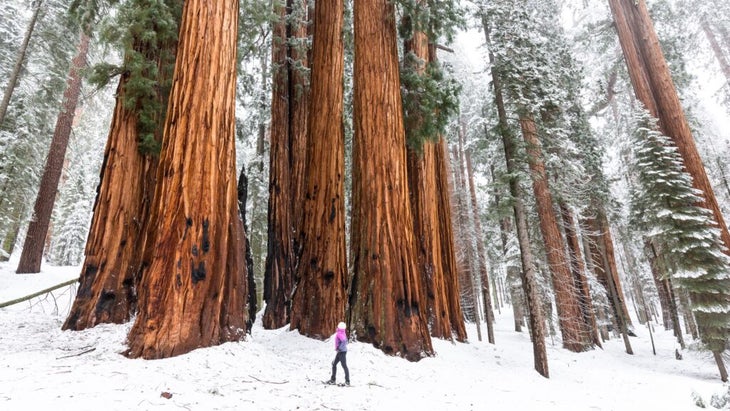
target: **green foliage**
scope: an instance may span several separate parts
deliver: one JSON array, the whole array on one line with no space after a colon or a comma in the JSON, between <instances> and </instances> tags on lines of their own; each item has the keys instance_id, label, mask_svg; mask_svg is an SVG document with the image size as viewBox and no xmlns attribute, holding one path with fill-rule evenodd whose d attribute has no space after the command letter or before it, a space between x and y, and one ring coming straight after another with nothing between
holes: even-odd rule
<instances>
[{"instance_id":1,"label":"green foliage","mask_svg":"<svg viewBox=\"0 0 730 411\"><path fill-rule=\"evenodd\" d=\"M437 141L440 135L444 134L450 118L458 112L458 96L460 89L459 83L447 76L438 62L426 62L411 52L406 52L400 68L401 95L402 97L407 144L419 153L426 141ZM398 0L397 5L402 16L398 29L399 35L404 39L411 39L416 32L425 33L430 44L436 44L441 38L451 43L457 28L464 27L463 12L454 0Z\"/></svg>"},{"instance_id":2,"label":"green foliage","mask_svg":"<svg viewBox=\"0 0 730 411\"><path fill-rule=\"evenodd\" d=\"M139 136L139 151L144 154L158 154L160 147L159 137L167 105L167 97L171 86L178 32L182 8L182 0L128 0L120 6L114 20L105 23L100 36L102 41L120 46L124 52L124 63L118 67L107 63L96 67L92 71L91 78L97 86L104 86L113 75L120 73L125 77L123 106L137 114L137 128Z\"/></svg>"},{"instance_id":3,"label":"green foliage","mask_svg":"<svg viewBox=\"0 0 730 411\"><path fill-rule=\"evenodd\" d=\"M436 141L444 134L450 118L456 114L459 106L458 95L460 91L460 85L452 78L446 77L438 63L427 63L423 74L419 74L416 68L421 64L413 53L408 53L405 57L403 66L400 72L401 88L407 143L411 148L420 152L425 141Z\"/></svg>"},{"instance_id":4,"label":"green foliage","mask_svg":"<svg viewBox=\"0 0 730 411\"><path fill-rule=\"evenodd\" d=\"M400 13L405 17L400 20L398 29L400 36L405 39L411 38L416 31L425 33L431 43L435 43L441 39L445 40L447 44L452 42L457 30L465 27L464 11L455 0L398 0L397 3Z\"/></svg>"},{"instance_id":5,"label":"green foliage","mask_svg":"<svg viewBox=\"0 0 730 411\"><path fill-rule=\"evenodd\" d=\"M71 0L69 7L69 15L73 21L81 27L82 27L85 32L90 35L93 29L100 20L100 16L108 13L110 8L118 4L120 0Z\"/></svg>"},{"instance_id":6,"label":"green foliage","mask_svg":"<svg viewBox=\"0 0 730 411\"><path fill-rule=\"evenodd\" d=\"M724 253L725 249L710 211L699 205L703 194L692 186L691 176L684 170L682 158L670 139L659 132L655 121L645 109L636 114L636 126L633 136L634 172L639 184L632 194L632 222L642 229L647 237L659 246L662 258L676 284L688 290L690 294L692 310L695 314L703 343L713 352L722 352L730 335L730 258Z\"/></svg>"}]
</instances>

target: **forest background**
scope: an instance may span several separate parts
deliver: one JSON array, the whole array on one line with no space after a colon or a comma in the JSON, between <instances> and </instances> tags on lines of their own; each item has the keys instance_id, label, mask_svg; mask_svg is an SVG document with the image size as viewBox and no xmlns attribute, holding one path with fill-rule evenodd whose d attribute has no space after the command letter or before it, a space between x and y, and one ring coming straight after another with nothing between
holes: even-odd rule
<instances>
[{"instance_id":1,"label":"forest background","mask_svg":"<svg viewBox=\"0 0 730 411\"><path fill-rule=\"evenodd\" d=\"M460 287L457 300L464 316L454 315L444 338L466 339L458 323L486 324L490 335L494 307L511 307L516 331L534 318L532 299L544 313L545 332L572 351L582 351L620 334L630 352L631 318L643 325L650 321L676 331L681 350L688 349L682 336L703 347L692 307L700 299L684 281L697 277L671 255L674 245L667 237L665 215L679 215L677 209L663 208L662 190L652 198L652 182L687 170L686 160L670 159L668 169L648 170L650 147L636 142L659 141L652 149L672 147L657 126L641 108L641 95L627 65L609 2L586 1L579 4L544 1L505 2L429 3L430 18L422 17L417 4L398 2L399 39L400 83L405 129L412 152L419 153L442 136L450 167L453 244ZM57 0L7 3L0 24L0 74L7 79L19 78L7 100L0 129L0 236L3 260L24 251L36 219L41 178L53 159L62 163L57 192L47 232L40 241L44 264L78 266L84 259L115 102L116 79L134 41L147 41L145 23L166 21L143 1L101 3ZM288 296L293 288L271 286L280 282L272 272L275 244L297 244L276 231L284 226L270 192L287 163L280 163L276 101L282 64L288 66L290 107L308 86L310 67L300 64L312 40L305 28L300 37L290 36L301 16L286 8L261 2L241 2L239 10L235 94L235 170L242 170L238 183L246 183L243 208L251 257L249 273L257 294L251 300L272 310L261 318L266 328L276 329L288 323L296 312ZM657 35L677 93L720 211L725 215L730 204L730 187L726 178L730 141L726 127L730 110L730 43L724 2L694 2L687 0L646 2ZM358 49L350 4L343 8L342 128L343 134L343 184L346 229L350 234L354 225L351 170L358 167L353 140L357 134L354 51ZM556 280L553 251L543 218L546 209L556 208L562 215L558 233L569 255L572 228L578 227L577 249L585 278L568 286ZM80 70L79 103L72 111L67 152L60 156L48 155L67 103L71 62L83 52L90 68ZM609 231L612 237L616 274L597 274L589 240ZM559 313L571 304L560 291L584 288L578 315L596 330L587 342ZM425 69L408 60L420 28L434 49L426 60L443 62ZM139 119L139 152L160 150L153 110L149 125ZM124 91L139 91L132 105L163 111L155 106L157 95L147 96L143 77ZM663 189L687 207L702 201L684 182L684 186ZM525 244L512 231L516 197L525 204ZM539 135L544 152L539 155L547 174L538 179L529 137ZM518 146L511 160L504 136L505 129L525 134L526 147ZM496 85L501 83L510 114L501 118ZM718 245L711 226L706 226L708 255ZM284 21L283 35L289 37L284 57L276 39ZM171 41L158 26L155 40L159 46ZM549 175L550 188L540 194L537 185ZM532 290L524 288L526 271L532 271ZM525 266L526 244L535 254ZM290 117L288 134L300 123ZM716 267L728 267L720 256ZM419 17L429 23L419 27Z\"/></svg>"}]
</instances>

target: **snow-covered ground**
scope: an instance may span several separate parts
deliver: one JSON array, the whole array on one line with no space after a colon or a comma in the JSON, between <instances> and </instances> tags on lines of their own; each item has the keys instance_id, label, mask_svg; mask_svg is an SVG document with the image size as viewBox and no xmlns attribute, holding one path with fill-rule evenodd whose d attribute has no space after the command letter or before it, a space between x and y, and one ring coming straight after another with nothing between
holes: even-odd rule
<instances>
[{"instance_id":1,"label":"snow-covered ground","mask_svg":"<svg viewBox=\"0 0 730 411\"><path fill-rule=\"evenodd\" d=\"M637 326L638 337L631 338L635 356L625 354L622 339L615 338L604 343L604 348L576 355L560 348L556 341L548 341L550 379L545 379L533 370L532 350L528 334L513 332L511 310L505 307L497 316L494 345L478 340L474 324L468 325L469 344L433 340L437 356L414 363L385 355L368 344L350 342L348 360L353 387L326 386L321 383L328 378L334 353L332 340L316 341L285 329L263 330L258 321L247 341L198 350L175 358L160 360L130 360L121 355L129 325L105 325L79 332L60 330L73 297L71 286L39 299L0 309L0 410L143 410L152 409L225 410L541 410L692 410L699 395L711 410L710 396L728 394L728 386L720 383L714 362L708 354L686 350L681 361L675 359L675 343L670 331L655 330L657 352L654 356L646 327ZM78 276L79 268L44 266L42 274L17 276L14 263L0 263L0 303L25 295ZM338 380L343 380L342 369L338 369Z\"/></svg>"}]
</instances>

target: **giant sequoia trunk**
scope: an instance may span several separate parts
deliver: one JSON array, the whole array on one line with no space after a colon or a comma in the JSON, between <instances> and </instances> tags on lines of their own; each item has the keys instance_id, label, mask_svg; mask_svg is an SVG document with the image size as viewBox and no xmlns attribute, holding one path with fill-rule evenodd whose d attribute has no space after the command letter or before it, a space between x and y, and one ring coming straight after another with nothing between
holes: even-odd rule
<instances>
[{"instance_id":1,"label":"giant sequoia trunk","mask_svg":"<svg viewBox=\"0 0 730 411\"><path fill-rule=\"evenodd\" d=\"M16 273L39 273L41 265L46 237L49 227L61 175L63 171L63 165L82 84L81 70L86 66L86 61L90 38L82 31L77 52L72 61L66 88L63 98L63 104L57 120L34 207L17 270Z\"/></svg>"},{"instance_id":2,"label":"giant sequoia trunk","mask_svg":"<svg viewBox=\"0 0 730 411\"><path fill-rule=\"evenodd\" d=\"M82 330L103 323L125 323L137 312L137 288L143 264L150 262L143 259L147 233L154 233L155 227L148 226L150 208L154 193L157 167L157 157L141 151L139 129L140 106L130 109L124 105L128 98L126 90L130 75L122 75L116 94L116 104L109 132L85 254L77 296L62 329ZM154 140L161 143L169 90L166 86L171 81L177 44L177 38L152 43L137 37L134 44L134 51L157 63L157 71L155 93L158 109L152 114L155 125Z\"/></svg>"},{"instance_id":3,"label":"giant sequoia trunk","mask_svg":"<svg viewBox=\"0 0 730 411\"><path fill-rule=\"evenodd\" d=\"M437 143L425 141L420 152L408 146L408 177L410 197L414 220L414 230L420 271L423 275L431 336L439 338L453 339L452 330L455 330L457 340L463 341L466 337L462 318L459 299L451 300L448 296L450 284L446 283L446 277L453 277L458 291L458 278L451 273L447 273L444 258L452 258L448 255L444 255L444 251L453 252L453 235L449 225L448 231L442 231L439 221L440 214L451 216L449 197L443 196L448 201L440 202L438 188L441 179L447 178L447 170L438 168L437 153L442 147ZM426 34L421 31L416 31L411 39L405 42L404 48L406 53L411 52L417 59L408 61L414 65L413 70L420 75L424 74L427 62L435 62L435 51L429 46ZM406 130L410 127L414 129L421 127L420 119L414 118L411 124L405 124ZM459 318L452 317L454 311L458 311ZM440 183L448 189L447 183ZM455 302L457 307L449 306ZM447 207L442 212L441 207Z\"/></svg>"},{"instance_id":4,"label":"giant sequoia trunk","mask_svg":"<svg viewBox=\"0 0 730 411\"><path fill-rule=\"evenodd\" d=\"M63 329L81 330L102 323L123 323L129 321L136 309L137 296L135 287L141 267L147 219L153 194L157 159L140 153L137 146L138 137L135 113L123 106L126 78L122 78L116 93L117 101L110 128L91 225L87 241L78 292L68 317L63 325Z\"/></svg>"},{"instance_id":5,"label":"giant sequoia trunk","mask_svg":"<svg viewBox=\"0 0 730 411\"><path fill-rule=\"evenodd\" d=\"M292 234L291 170L290 157L290 121L291 101L289 81L288 28L286 6L277 3L275 9L279 20L274 24L272 54L274 74L271 108L270 161L269 180L268 227L267 252L265 266L263 296L266 306L262 320L263 328L274 329L282 327L290 322L291 300L295 263Z\"/></svg>"},{"instance_id":6,"label":"giant sequoia trunk","mask_svg":"<svg viewBox=\"0 0 730 411\"><path fill-rule=\"evenodd\" d=\"M408 197L405 138L400 90L394 4L385 0L356 0L354 4L354 33L355 51L354 74L354 119L355 137L353 143L353 182L351 255L353 260L353 280L350 290L350 327L359 340L371 343L388 354L401 356L414 361L433 354L427 323L426 301L422 293L422 278L418 268L411 210Z\"/></svg>"},{"instance_id":7,"label":"giant sequoia trunk","mask_svg":"<svg viewBox=\"0 0 730 411\"><path fill-rule=\"evenodd\" d=\"M170 96L151 218L158 231L148 246L152 254L151 265L144 270L139 289L139 313L128 337L128 356L151 359L175 356L195 349L244 339L248 317L246 309L247 285L244 255L245 239L237 203L235 159L235 127L236 43L238 2L217 0L186 0L184 5L173 84Z\"/></svg>"},{"instance_id":8,"label":"giant sequoia trunk","mask_svg":"<svg viewBox=\"0 0 730 411\"><path fill-rule=\"evenodd\" d=\"M726 249L730 251L730 235L698 152L688 123L675 88L644 0L609 0L621 46L636 97L657 120L662 133L671 138L682 157L685 169L691 175L693 186L703 193L703 200L700 205L712 211L714 220L721 232L721 236Z\"/></svg>"},{"instance_id":9,"label":"giant sequoia trunk","mask_svg":"<svg viewBox=\"0 0 730 411\"><path fill-rule=\"evenodd\" d=\"M305 172L305 193L301 207L303 218L298 242L302 248L300 259L303 263L298 265L296 289L294 293L290 327L307 336L323 339L331 335L337 324L345 319L347 277L344 194L344 133L342 122L344 104L343 99L344 47L342 32L344 0L317 3L315 10L314 23L316 27L313 40L312 63L311 101Z\"/></svg>"},{"instance_id":10,"label":"giant sequoia trunk","mask_svg":"<svg viewBox=\"0 0 730 411\"><path fill-rule=\"evenodd\" d=\"M548 179L542 157L541 147L533 118L526 114L520 116L520 124L523 137L527 146L528 162L530 169L533 188L536 201L541 233L545 246L555 297L559 323L564 347L575 352L585 351L592 346L592 339L589 331L583 319L577 295L577 288L570 273L568 261L565 252L565 246L553 208L552 196L548 186Z\"/></svg>"}]
</instances>

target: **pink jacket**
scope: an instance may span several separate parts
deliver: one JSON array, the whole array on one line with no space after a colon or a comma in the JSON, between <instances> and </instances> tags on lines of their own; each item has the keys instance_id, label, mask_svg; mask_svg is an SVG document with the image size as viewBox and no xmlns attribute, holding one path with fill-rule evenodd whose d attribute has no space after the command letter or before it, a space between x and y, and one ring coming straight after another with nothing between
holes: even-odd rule
<instances>
[{"instance_id":1,"label":"pink jacket","mask_svg":"<svg viewBox=\"0 0 730 411\"><path fill-rule=\"evenodd\" d=\"M343 329L338 329L336 334L335 343L335 350L341 352L346 352L347 350L347 340L346 331Z\"/></svg>"}]
</instances>

